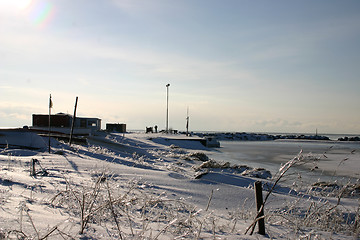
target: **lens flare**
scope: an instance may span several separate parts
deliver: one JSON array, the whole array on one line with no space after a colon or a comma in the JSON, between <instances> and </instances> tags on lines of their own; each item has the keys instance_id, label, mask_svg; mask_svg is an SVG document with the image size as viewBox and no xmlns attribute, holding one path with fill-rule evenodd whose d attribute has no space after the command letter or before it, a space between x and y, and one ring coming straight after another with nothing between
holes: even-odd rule
<instances>
[{"instance_id":1,"label":"lens flare","mask_svg":"<svg viewBox=\"0 0 360 240\"><path fill-rule=\"evenodd\" d=\"M54 7L52 3L48 1L30 1L29 5L27 5L27 10L30 18L33 23L38 26L42 27L47 26L53 17L55 12L55 11Z\"/></svg>"}]
</instances>

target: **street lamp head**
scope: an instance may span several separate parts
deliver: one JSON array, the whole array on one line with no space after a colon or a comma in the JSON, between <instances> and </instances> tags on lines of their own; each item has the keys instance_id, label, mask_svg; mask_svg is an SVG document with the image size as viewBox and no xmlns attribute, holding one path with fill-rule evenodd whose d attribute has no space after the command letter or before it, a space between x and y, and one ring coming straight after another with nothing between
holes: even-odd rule
<instances>
[{"instance_id":1,"label":"street lamp head","mask_svg":"<svg viewBox=\"0 0 360 240\"><path fill-rule=\"evenodd\" d=\"M169 87L170 85L171 84L167 84L166 87Z\"/></svg>"}]
</instances>

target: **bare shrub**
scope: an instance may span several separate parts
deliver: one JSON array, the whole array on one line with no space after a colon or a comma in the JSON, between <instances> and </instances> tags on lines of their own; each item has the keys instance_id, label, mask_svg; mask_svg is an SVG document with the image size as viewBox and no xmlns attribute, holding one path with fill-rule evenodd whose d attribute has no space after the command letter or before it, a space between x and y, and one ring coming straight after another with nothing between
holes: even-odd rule
<instances>
[{"instance_id":1,"label":"bare shrub","mask_svg":"<svg viewBox=\"0 0 360 240\"><path fill-rule=\"evenodd\" d=\"M90 187L73 185L70 180L66 180L67 184L66 189L60 192L53 197L51 201L53 206L60 207L69 214L79 219L79 233L82 234L89 228L91 224L96 224L107 228L107 232L113 237L121 239L131 238L142 239L157 239L164 235L171 238L182 236L191 239L198 237L203 233L210 234L215 234L218 228L217 221L211 212L204 211L197 209L183 199L170 199L163 193L159 194L154 192L145 185L137 181L133 180L122 186L117 183L116 180L105 174L101 174L98 178L94 180Z\"/></svg>"}]
</instances>

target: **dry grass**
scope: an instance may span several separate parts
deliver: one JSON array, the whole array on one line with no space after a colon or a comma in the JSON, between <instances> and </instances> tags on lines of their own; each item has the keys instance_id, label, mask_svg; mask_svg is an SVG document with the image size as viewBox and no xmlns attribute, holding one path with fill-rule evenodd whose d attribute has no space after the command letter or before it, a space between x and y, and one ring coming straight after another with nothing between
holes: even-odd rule
<instances>
[{"instance_id":1,"label":"dry grass","mask_svg":"<svg viewBox=\"0 0 360 240\"><path fill-rule=\"evenodd\" d=\"M27 205L23 202L19 207L19 225L10 230L0 230L0 239L70 239L91 236L92 232L98 229L103 229L108 238L125 239L214 239L220 236L224 238L243 234L237 230L245 227L239 226L247 221L249 230L255 226L256 211L245 208L246 198L241 207L228 213L226 217L219 217L211 211L211 203L213 192L209 193L208 203L205 211L190 204L184 199L176 199L170 198L164 193L156 191L145 184L136 180L122 182L107 171L94 174L92 181L81 185L73 182L71 178L63 176L66 183L49 201L47 205L67 216L69 220L66 227L58 225L40 229L33 220ZM292 201L285 202L282 208L274 209L266 209L265 214L266 223L269 229L269 234L271 238L271 227L282 226L287 229L283 231L283 236L290 238L305 239L317 238L322 239L321 231L340 233L353 236L356 240L359 236L360 222L360 205L355 209L350 209L342 204L343 197L351 197L350 190L357 189L350 184L329 190L320 191L313 188L307 188L307 191L302 193L307 199L299 197ZM282 166L274 177L272 184L265 197L264 203L265 207L276 186L287 176L288 170L295 166L318 160L300 154ZM108 152L103 149L94 149L94 151ZM307 187L296 185L297 190ZM274 234L274 238L282 236ZM79 235L73 235L75 231Z\"/></svg>"}]
</instances>

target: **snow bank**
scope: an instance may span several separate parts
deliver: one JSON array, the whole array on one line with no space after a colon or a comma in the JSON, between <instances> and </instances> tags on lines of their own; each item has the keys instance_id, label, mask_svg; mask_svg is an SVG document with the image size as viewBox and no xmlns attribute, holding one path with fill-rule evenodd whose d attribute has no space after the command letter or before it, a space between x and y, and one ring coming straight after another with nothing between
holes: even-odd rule
<instances>
[{"instance_id":1,"label":"snow bank","mask_svg":"<svg viewBox=\"0 0 360 240\"><path fill-rule=\"evenodd\" d=\"M181 139L166 137L155 137L157 138L150 137L152 138L148 138L155 143L168 146L177 147L186 149L201 150L205 150L209 149L205 147L200 141L200 139L192 139L194 140L188 139Z\"/></svg>"},{"instance_id":2,"label":"snow bank","mask_svg":"<svg viewBox=\"0 0 360 240\"><path fill-rule=\"evenodd\" d=\"M0 146L8 148L20 148L39 149L43 150L47 148L47 144L44 142L43 138L39 136L35 133L27 130L28 129L1 129L0 132Z\"/></svg>"}]
</instances>

